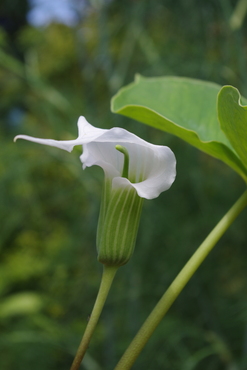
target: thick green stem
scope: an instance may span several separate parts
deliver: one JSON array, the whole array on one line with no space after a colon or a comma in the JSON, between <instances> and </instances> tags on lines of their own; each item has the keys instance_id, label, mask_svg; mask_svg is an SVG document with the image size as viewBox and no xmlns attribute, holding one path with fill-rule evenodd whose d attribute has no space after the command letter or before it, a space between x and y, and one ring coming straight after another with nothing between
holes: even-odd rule
<instances>
[{"instance_id":1,"label":"thick green stem","mask_svg":"<svg viewBox=\"0 0 247 370\"><path fill-rule=\"evenodd\" d=\"M70 370L78 370L87 349L93 333L97 323L102 310L110 289L113 280L118 267L112 266L104 266L104 268L100 286L96 300L90 317L85 331L77 352L71 367Z\"/></svg>"},{"instance_id":2,"label":"thick green stem","mask_svg":"<svg viewBox=\"0 0 247 370\"><path fill-rule=\"evenodd\" d=\"M155 307L131 343L115 368L115 370L126 370L130 369L154 331L166 313L192 276L218 241L235 219L247 205L247 190L245 192L220 221L200 246L181 271L169 287Z\"/></svg>"}]
</instances>

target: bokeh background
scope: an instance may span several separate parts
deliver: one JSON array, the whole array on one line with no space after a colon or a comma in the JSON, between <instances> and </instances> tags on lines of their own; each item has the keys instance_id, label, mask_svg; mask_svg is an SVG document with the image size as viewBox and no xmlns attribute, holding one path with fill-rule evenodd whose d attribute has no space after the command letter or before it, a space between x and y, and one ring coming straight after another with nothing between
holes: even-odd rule
<instances>
[{"instance_id":1,"label":"bokeh background","mask_svg":"<svg viewBox=\"0 0 247 370\"><path fill-rule=\"evenodd\" d=\"M82 171L79 159L81 149L77 147L71 154L58 149L46 147L23 141L13 142L13 137L21 133L40 137L66 140L77 137L77 118L83 114L93 125L104 128L123 127L151 142L170 146L177 158L177 178L172 188L155 200L145 202L135 253L130 262L119 270L110 295L82 367L87 370L99 370L112 369L147 315L184 264L214 226L245 189L242 179L224 164L202 153L176 138L110 112L110 98L124 85L133 81L135 73L150 76L174 75L191 77L235 86L247 97L247 37L246 0L95 0L89 1L1 0L0 9L0 224L0 370L66 370L70 367L98 290L102 269L96 258L95 238L103 177L100 169L92 168ZM133 368L137 370L247 370L247 259L246 226L247 214L245 210L237 219L183 291L147 345Z\"/></svg>"}]
</instances>

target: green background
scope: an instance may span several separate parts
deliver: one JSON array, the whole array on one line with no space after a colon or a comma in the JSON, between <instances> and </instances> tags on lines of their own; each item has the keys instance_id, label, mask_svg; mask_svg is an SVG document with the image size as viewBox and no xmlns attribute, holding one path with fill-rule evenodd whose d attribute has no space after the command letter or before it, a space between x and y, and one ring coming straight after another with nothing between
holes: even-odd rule
<instances>
[{"instance_id":1,"label":"green background","mask_svg":"<svg viewBox=\"0 0 247 370\"><path fill-rule=\"evenodd\" d=\"M95 240L103 176L100 169L92 168L82 171L79 156L82 151L78 147L71 153L22 141L13 144L13 137L18 134L65 140L77 137L76 121L83 114L91 124L101 128L123 127L151 142L170 146L177 158L177 178L171 189L155 200L145 202L134 256L126 266L120 268L82 368L90 370L112 369L147 315L184 264L214 226L245 189L244 181L223 163L201 152L175 137L110 112L110 100L120 87L133 81L136 72L148 77L167 75L191 77L237 87L243 96L247 96L246 39L247 26L245 18L238 29L234 28L233 16L239 2L227 0L130 1L90 2L80 23L72 28L56 23L40 29L27 25L25 21L27 7L24 1L4 1L0 5L1 24L0 39L0 223L0 370L35 370L68 370L93 306L103 267L97 262ZM246 210L235 222L189 283L150 340L133 368L137 370L245 370L247 366L247 282Z\"/></svg>"}]
</instances>

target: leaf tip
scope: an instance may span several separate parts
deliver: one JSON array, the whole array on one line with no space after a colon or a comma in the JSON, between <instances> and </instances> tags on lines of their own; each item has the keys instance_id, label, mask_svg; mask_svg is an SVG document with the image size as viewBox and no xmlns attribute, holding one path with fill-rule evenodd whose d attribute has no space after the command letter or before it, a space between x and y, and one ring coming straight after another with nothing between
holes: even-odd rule
<instances>
[{"instance_id":1,"label":"leaf tip","mask_svg":"<svg viewBox=\"0 0 247 370\"><path fill-rule=\"evenodd\" d=\"M241 100L241 96L239 90L236 88L230 85L224 85L220 90L218 94L217 101L218 99L218 104L220 103L222 99L229 99L229 98L236 103L237 103L240 105L241 105L240 100Z\"/></svg>"}]
</instances>

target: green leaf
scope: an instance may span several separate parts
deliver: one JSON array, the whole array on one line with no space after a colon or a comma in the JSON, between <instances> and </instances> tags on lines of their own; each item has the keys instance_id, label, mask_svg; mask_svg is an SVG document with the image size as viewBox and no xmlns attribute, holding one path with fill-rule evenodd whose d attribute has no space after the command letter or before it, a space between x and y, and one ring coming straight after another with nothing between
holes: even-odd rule
<instances>
[{"instance_id":1,"label":"green leaf","mask_svg":"<svg viewBox=\"0 0 247 370\"><path fill-rule=\"evenodd\" d=\"M224 162L242 176L247 183L247 170L236 153L227 137L221 129L217 117L217 96L222 86L213 83L186 78L172 77L145 78L137 74L134 84L133 83L123 88L113 97L111 105L112 111L129 117L177 136L190 144L212 156Z\"/></svg>"},{"instance_id":2,"label":"green leaf","mask_svg":"<svg viewBox=\"0 0 247 370\"><path fill-rule=\"evenodd\" d=\"M229 140L245 166L247 169L247 107L242 105L240 100L241 98L239 91L235 88L231 86L226 86L221 89L218 98L218 115L220 123L222 129L225 133Z\"/></svg>"}]
</instances>

